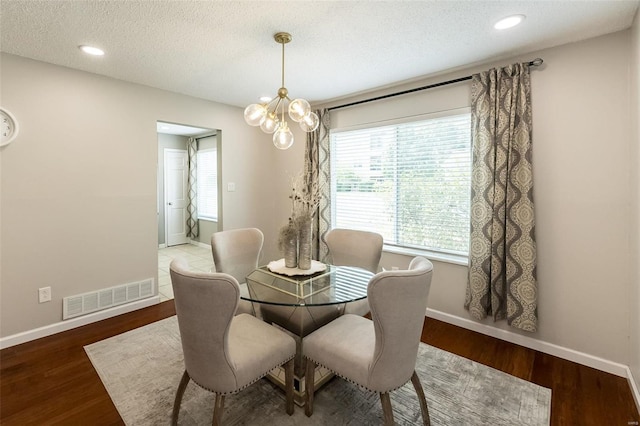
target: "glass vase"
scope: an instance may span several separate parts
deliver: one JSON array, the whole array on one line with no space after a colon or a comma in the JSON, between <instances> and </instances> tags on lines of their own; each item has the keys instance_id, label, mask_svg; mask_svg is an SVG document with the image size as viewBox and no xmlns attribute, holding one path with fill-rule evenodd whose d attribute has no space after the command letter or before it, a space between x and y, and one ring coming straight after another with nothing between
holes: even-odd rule
<instances>
[{"instance_id":1,"label":"glass vase","mask_svg":"<svg viewBox=\"0 0 640 426\"><path fill-rule=\"evenodd\" d=\"M312 237L313 233L311 221L306 221L301 224L299 229L298 260L298 268L304 270L311 269L312 245Z\"/></svg>"},{"instance_id":2,"label":"glass vase","mask_svg":"<svg viewBox=\"0 0 640 426\"><path fill-rule=\"evenodd\" d=\"M298 241L297 234L289 237L285 240L284 249L284 253L285 267L290 268L296 268L298 263Z\"/></svg>"}]
</instances>

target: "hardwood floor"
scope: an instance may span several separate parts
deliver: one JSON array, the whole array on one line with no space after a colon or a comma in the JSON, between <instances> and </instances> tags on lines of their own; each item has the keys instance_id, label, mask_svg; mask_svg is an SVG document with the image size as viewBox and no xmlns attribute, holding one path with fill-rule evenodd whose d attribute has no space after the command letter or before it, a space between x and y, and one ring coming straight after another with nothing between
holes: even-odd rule
<instances>
[{"instance_id":1,"label":"hardwood floor","mask_svg":"<svg viewBox=\"0 0 640 426\"><path fill-rule=\"evenodd\" d=\"M0 424L5 425L119 425L123 423L84 351L84 346L175 314L173 300L154 306L0 351ZM640 418L626 379L435 320L426 318L422 341L529 381L552 389L551 425L602 426L606 425L621 426L636 424Z\"/></svg>"}]
</instances>

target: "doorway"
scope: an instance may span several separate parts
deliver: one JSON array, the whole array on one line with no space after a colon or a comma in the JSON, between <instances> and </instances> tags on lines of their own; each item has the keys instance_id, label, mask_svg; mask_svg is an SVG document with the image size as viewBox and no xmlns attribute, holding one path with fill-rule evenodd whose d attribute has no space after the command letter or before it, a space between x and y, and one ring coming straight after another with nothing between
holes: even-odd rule
<instances>
[{"instance_id":1,"label":"doorway","mask_svg":"<svg viewBox=\"0 0 640 426\"><path fill-rule=\"evenodd\" d=\"M211 233L221 229L222 217L220 160L221 138L221 131L217 129L212 129L158 121L157 125L158 145L157 178L157 188L158 247L163 248L186 243L208 245ZM216 181L213 187L218 189L214 195L217 214L210 214L197 218L198 226L202 231L197 239L188 239L187 234L187 210L188 198L187 177L189 173L187 149L189 138L195 138L198 142L198 154L201 149L209 151L213 149L217 151L215 165L206 165L215 169ZM209 182L208 190L213 183Z\"/></svg>"}]
</instances>

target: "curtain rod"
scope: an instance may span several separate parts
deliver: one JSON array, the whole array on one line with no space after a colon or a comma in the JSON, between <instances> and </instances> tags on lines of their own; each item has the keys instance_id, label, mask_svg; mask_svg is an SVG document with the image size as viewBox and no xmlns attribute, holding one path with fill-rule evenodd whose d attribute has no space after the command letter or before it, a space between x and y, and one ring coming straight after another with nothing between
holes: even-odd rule
<instances>
[{"instance_id":1,"label":"curtain rod","mask_svg":"<svg viewBox=\"0 0 640 426\"><path fill-rule=\"evenodd\" d=\"M211 134L207 134L200 136L193 136L193 138L197 140L205 138L212 137L217 135L217 132L215 132Z\"/></svg>"},{"instance_id":2,"label":"curtain rod","mask_svg":"<svg viewBox=\"0 0 640 426\"><path fill-rule=\"evenodd\" d=\"M362 100L349 103L328 108L329 111L356 105L375 101L397 96L415 92L447 85L469 80L473 79L471 75L463 77L416 88L415 88L367 99ZM540 57L533 60L526 63L531 66L537 66L542 65L543 61Z\"/></svg>"}]
</instances>

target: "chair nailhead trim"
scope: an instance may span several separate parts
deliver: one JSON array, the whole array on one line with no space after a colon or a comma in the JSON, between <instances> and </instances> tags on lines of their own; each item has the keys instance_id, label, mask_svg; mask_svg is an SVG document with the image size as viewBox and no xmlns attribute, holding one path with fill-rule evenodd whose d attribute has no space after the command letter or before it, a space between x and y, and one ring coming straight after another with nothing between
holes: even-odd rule
<instances>
[{"instance_id":1,"label":"chair nailhead trim","mask_svg":"<svg viewBox=\"0 0 640 426\"><path fill-rule=\"evenodd\" d=\"M208 388L204 386L192 379L198 386L208 391L216 394L225 395L230 395L235 394L246 388L264 377L272 370L286 363L295 357L295 354L290 357L281 363L275 365L267 370L258 377L252 381L248 383L242 387L230 392L218 392L214 390Z\"/></svg>"},{"instance_id":2,"label":"chair nailhead trim","mask_svg":"<svg viewBox=\"0 0 640 426\"><path fill-rule=\"evenodd\" d=\"M384 391L379 391L373 390L365 386L355 382L349 378L345 377L339 373L333 370L325 365L314 360L310 358L305 355L305 358L312 361L317 365L321 366L330 371L334 374L366 391L377 393L385 393L394 391L401 388L411 380L410 378L401 385L391 389Z\"/></svg>"}]
</instances>

